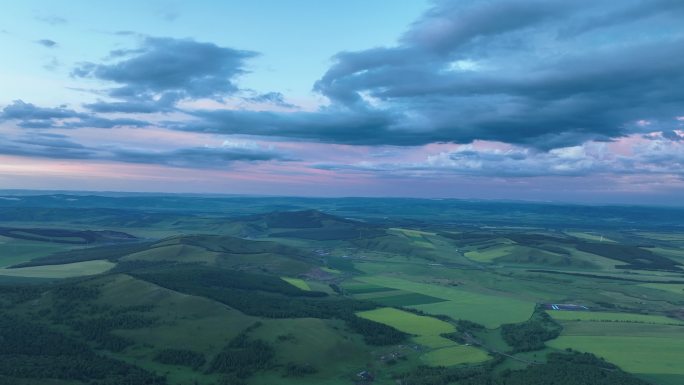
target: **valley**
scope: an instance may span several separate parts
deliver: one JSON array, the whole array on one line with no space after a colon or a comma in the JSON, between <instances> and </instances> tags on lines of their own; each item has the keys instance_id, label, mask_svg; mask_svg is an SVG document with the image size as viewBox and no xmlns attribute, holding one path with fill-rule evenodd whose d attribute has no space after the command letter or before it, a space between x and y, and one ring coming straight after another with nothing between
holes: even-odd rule
<instances>
[{"instance_id":1,"label":"valley","mask_svg":"<svg viewBox=\"0 0 684 385\"><path fill-rule=\"evenodd\" d=\"M684 368L679 364L684 351L684 230L676 218L682 211L631 221L642 214L640 208L604 207L592 208L510 203L498 214L477 202L416 200L410 207L390 199L330 199L211 197L134 197L33 195L0 202L0 337L9 342L0 347L0 384L167 384L171 385L368 384L546 384L573 384L572 371L581 371L596 384L637 384L674 385L684 383ZM62 347L46 352L27 342L35 339L60 341ZM616 225L607 220L588 220L597 211L631 225ZM90 373L76 370L84 365L94 368Z\"/></svg>"}]
</instances>

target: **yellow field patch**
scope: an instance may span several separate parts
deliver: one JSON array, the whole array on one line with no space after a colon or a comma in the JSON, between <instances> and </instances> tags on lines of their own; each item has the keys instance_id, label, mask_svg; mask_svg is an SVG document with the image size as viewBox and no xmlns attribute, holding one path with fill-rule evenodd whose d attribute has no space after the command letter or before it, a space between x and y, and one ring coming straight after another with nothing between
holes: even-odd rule
<instances>
[{"instance_id":1,"label":"yellow field patch","mask_svg":"<svg viewBox=\"0 0 684 385\"><path fill-rule=\"evenodd\" d=\"M302 290L309 291L311 290L310 286L303 280L298 278L286 277L282 277L280 278L292 285Z\"/></svg>"}]
</instances>

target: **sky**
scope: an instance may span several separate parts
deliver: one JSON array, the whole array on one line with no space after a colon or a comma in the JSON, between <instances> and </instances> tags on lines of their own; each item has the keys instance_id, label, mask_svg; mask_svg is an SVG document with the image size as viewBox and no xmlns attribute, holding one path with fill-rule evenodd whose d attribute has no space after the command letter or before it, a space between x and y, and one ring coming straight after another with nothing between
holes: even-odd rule
<instances>
[{"instance_id":1,"label":"sky","mask_svg":"<svg viewBox=\"0 0 684 385\"><path fill-rule=\"evenodd\" d=\"M684 196L684 22L684 2L677 0L467 0L433 1L352 0L341 2L307 0L153 1L1 1L0 34L0 189L36 189L319 196L367 196L486 199L680 205Z\"/></svg>"}]
</instances>

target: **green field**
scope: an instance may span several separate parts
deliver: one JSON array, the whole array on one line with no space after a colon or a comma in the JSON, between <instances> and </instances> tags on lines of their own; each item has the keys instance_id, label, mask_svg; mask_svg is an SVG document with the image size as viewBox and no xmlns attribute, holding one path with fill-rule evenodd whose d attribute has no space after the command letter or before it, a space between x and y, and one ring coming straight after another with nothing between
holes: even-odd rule
<instances>
[{"instance_id":1,"label":"green field","mask_svg":"<svg viewBox=\"0 0 684 385\"><path fill-rule=\"evenodd\" d=\"M0 236L0 268L6 267L25 262L38 257L46 256L54 252L60 251L65 249L66 245L48 243L44 242L16 239Z\"/></svg>"},{"instance_id":2,"label":"green field","mask_svg":"<svg viewBox=\"0 0 684 385\"><path fill-rule=\"evenodd\" d=\"M402 294L398 294L381 296L375 296L372 300L386 306L408 307L413 306L427 304L444 302L443 299L438 298L417 293L406 293Z\"/></svg>"},{"instance_id":3,"label":"green field","mask_svg":"<svg viewBox=\"0 0 684 385\"><path fill-rule=\"evenodd\" d=\"M651 283L648 283L644 284L639 285L641 286L656 289L670 292L678 294L684 295L684 284L667 284Z\"/></svg>"},{"instance_id":4,"label":"green field","mask_svg":"<svg viewBox=\"0 0 684 385\"><path fill-rule=\"evenodd\" d=\"M11 269L0 269L0 276L30 277L39 278L66 278L91 275L99 274L105 272L116 265L111 262L100 260L96 260L59 265L53 265L30 267Z\"/></svg>"},{"instance_id":5,"label":"green field","mask_svg":"<svg viewBox=\"0 0 684 385\"><path fill-rule=\"evenodd\" d=\"M570 348L581 351L590 352L619 366L626 371L642 375L648 379L655 379L654 383L661 385L680 385L684 379L684 365L680 365L684 356L684 326L679 326L654 323L589 321L561 321L564 328L562 334L559 338L547 342L548 346L559 349Z\"/></svg>"},{"instance_id":6,"label":"green field","mask_svg":"<svg viewBox=\"0 0 684 385\"><path fill-rule=\"evenodd\" d=\"M397 228L391 228L387 230L394 231L396 231L405 235L409 237L416 237L414 238L425 236L433 236L437 234L433 232L428 232L424 231L411 229Z\"/></svg>"},{"instance_id":7,"label":"green field","mask_svg":"<svg viewBox=\"0 0 684 385\"><path fill-rule=\"evenodd\" d=\"M435 318L417 315L412 313L392 308L381 308L357 313L358 316L364 318L377 322L389 325L399 330L409 334L420 336L426 335L431 336L437 336L444 333L450 333L456 330L454 326L448 323Z\"/></svg>"},{"instance_id":8,"label":"green field","mask_svg":"<svg viewBox=\"0 0 684 385\"><path fill-rule=\"evenodd\" d=\"M364 318L391 326L401 331L414 335L413 340L417 343L432 349L420 356L420 360L431 366L449 366L487 361L490 357L485 352L472 346L460 345L439 335L456 331L453 325L435 318L417 315L412 313L392 308L381 308L357 313L358 316Z\"/></svg>"},{"instance_id":9,"label":"green field","mask_svg":"<svg viewBox=\"0 0 684 385\"><path fill-rule=\"evenodd\" d=\"M437 349L422 355L421 360L432 366L450 366L463 364L484 362L490 359L490 356L482 350L470 346L460 345Z\"/></svg>"},{"instance_id":10,"label":"green field","mask_svg":"<svg viewBox=\"0 0 684 385\"><path fill-rule=\"evenodd\" d=\"M566 234L567 234L574 237L586 240L602 242L615 243L615 241L596 233L592 233L572 231L567 231Z\"/></svg>"},{"instance_id":11,"label":"green field","mask_svg":"<svg viewBox=\"0 0 684 385\"><path fill-rule=\"evenodd\" d=\"M448 323L435 318L417 315L412 313L392 308L381 308L357 313L358 316L367 319L394 327L396 329L415 336L414 340L418 343L431 348L438 348L455 345L455 343L439 335L456 331L455 327Z\"/></svg>"},{"instance_id":12,"label":"green field","mask_svg":"<svg viewBox=\"0 0 684 385\"><path fill-rule=\"evenodd\" d=\"M364 283L354 282L352 283L347 283L343 284L343 288L350 294L364 294L380 292L385 292L390 290L386 287Z\"/></svg>"},{"instance_id":13,"label":"green field","mask_svg":"<svg viewBox=\"0 0 684 385\"><path fill-rule=\"evenodd\" d=\"M303 280L298 278L286 277L281 277L283 280L298 288L302 290L309 291L311 290L310 286Z\"/></svg>"},{"instance_id":14,"label":"green field","mask_svg":"<svg viewBox=\"0 0 684 385\"><path fill-rule=\"evenodd\" d=\"M626 313L597 312L583 311L557 311L551 310L547 312L555 319L565 321L592 321L615 322L630 322L639 323L662 324L677 324L684 325L684 321L657 315L650 315Z\"/></svg>"},{"instance_id":15,"label":"green field","mask_svg":"<svg viewBox=\"0 0 684 385\"><path fill-rule=\"evenodd\" d=\"M675 374L684 376L684 365L682 365L682 357L684 357L684 337L674 338L670 336L654 337L612 336L562 336L546 343L550 346L559 349L571 348L581 351L591 352L612 362L629 372L641 374Z\"/></svg>"},{"instance_id":16,"label":"green field","mask_svg":"<svg viewBox=\"0 0 684 385\"><path fill-rule=\"evenodd\" d=\"M581 372L576 383L620 385L627 376L622 368L656 385L684 385L684 283L684 275L674 261L684 262L681 215L670 215L670 209L648 219L623 214L631 208L612 208L600 216L601 207L561 209L546 204L531 212L522 206L503 204L489 210L490 204L464 202L371 200L303 200L283 198L231 201L202 196L196 206L171 195L150 199L137 195L128 208L125 198L80 197L62 206L59 196L46 198L46 205L4 209L2 227L78 229L84 231L122 231L139 237L138 242L73 245L0 237L0 338L2 345L0 383L65 385L99 383L101 377L80 379L80 366L96 355L120 360L165 378L165 382L112 379L112 383L182 385L345 385L363 382L358 374L366 370L374 375L373 385L420 384L559 384L559 374ZM46 344L25 343L34 336L48 335L41 327L63 336L39 339L77 342L73 350L54 351L45 359ZM552 321L534 307L543 303L576 303L607 311L549 311ZM565 348L596 354L607 362L569 352ZM160 359L160 352L181 357L174 363ZM488 351L508 352L512 355L492 360ZM120 369L107 365L106 376L116 376ZM7 269L12 265L26 262L27 268ZM71 209L83 198L85 207ZM37 370L48 374L33 379Z\"/></svg>"},{"instance_id":17,"label":"green field","mask_svg":"<svg viewBox=\"0 0 684 385\"><path fill-rule=\"evenodd\" d=\"M432 314L449 316L454 319L465 319L480 323L490 328L495 328L505 323L514 323L524 321L530 317L534 309L534 303L522 301L514 298L471 292L455 288L433 284L421 283L399 278L382 276L365 276L356 279L371 284L420 294L445 300L444 302L430 304L411 306L412 307Z\"/></svg>"},{"instance_id":18,"label":"green field","mask_svg":"<svg viewBox=\"0 0 684 385\"><path fill-rule=\"evenodd\" d=\"M466 252L465 255L466 257L475 261L482 262L493 262L495 259L503 257L508 255L518 247L514 245L509 245L503 244L481 250L475 250Z\"/></svg>"}]
</instances>

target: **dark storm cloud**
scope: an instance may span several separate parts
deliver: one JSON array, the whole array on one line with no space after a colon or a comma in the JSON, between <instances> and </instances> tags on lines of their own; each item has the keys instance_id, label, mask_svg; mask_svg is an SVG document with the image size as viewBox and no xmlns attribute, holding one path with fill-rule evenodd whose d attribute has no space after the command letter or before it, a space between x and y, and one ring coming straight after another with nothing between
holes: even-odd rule
<instances>
[{"instance_id":1,"label":"dark storm cloud","mask_svg":"<svg viewBox=\"0 0 684 385\"><path fill-rule=\"evenodd\" d=\"M57 46L57 42L54 41L50 39L42 39L37 41L36 42L36 43L48 48L53 48Z\"/></svg>"},{"instance_id":2,"label":"dark storm cloud","mask_svg":"<svg viewBox=\"0 0 684 385\"><path fill-rule=\"evenodd\" d=\"M315 111L270 112L266 111L179 109L179 102L199 99L234 100L292 108L280 92L257 93L239 88L236 79L245 72L245 62L257 53L184 39L146 37L138 48L113 50L102 63L84 63L73 70L73 76L92 78L115 84L104 93L110 98L83 105L91 114L78 114L72 119L58 115L75 113L65 108L35 108L23 118L11 118L27 104L5 108L1 119L16 119L22 127L47 128L59 120L62 127L113 127L118 125L145 126L145 121L103 118L99 114L126 113L185 112L191 119L162 122L163 127L179 130L228 134L245 134L342 144L414 146L437 142L469 143L476 140L498 141L543 150L573 146L589 141L610 141L630 134L658 131L668 132L675 116L684 116L684 13L684 3L678 0L612 0L602 1L528 0L438 1L403 33L395 46L337 53L331 66L314 85L314 90L329 99L330 104Z\"/></svg>"},{"instance_id":3,"label":"dark storm cloud","mask_svg":"<svg viewBox=\"0 0 684 385\"><path fill-rule=\"evenodd\" d=\"M172 97L158 100L134 100L115 102L98 101L94 103L89 103L82 105L86 108L94 112L101 113L111 113L115 112L128 113L149 113L170 111L174 109L176 99Z\"/></svg>"},{"instance_id":4,"label":"dark storm cloud","mask_svg":"<svg viewBox=\"0 0 684 385\"><path fill-rule=\"evenodd\" d=\"M53 107L40 107L33 104L24 102L21 100L15 100L9 105L5 106L0 114L0 121L16 121L18 126L24 128L44 129L55 128L111 128L124 126L137 127L142 127L150 125L149 123L141 120L128 118L108 118L86 113L78 112L65 106Z\"/></svg>"},{"instance_id":5,"label":"dark storm cloud","mask_svg":"<svg viewBox=\"0 0 684 385\"><path fill-rule=\"evenodd\" d=\"M114 158L119 161L130 163L157 164L178 167L222 168L238 161L249 162L274 161L274 160L285 161L294 160L287 156L273 150L257 148L234 148L212 147L194 147L165 152L148 152L125 150L117 150L113 152Z\"/></svg>"},{"instance_id":6,"label":"dark storm cloud","mask_svg":"<svg viewBox=\"0 0 684 385\"><path fill-rule=\"evenodd\" d=\"M313 141L330 142L349 144L383 144L388 140L385 136L386 129L393 121L387 113L368 111L362 113L346 110L326 110L318 112L299 112L283 113L264 111L226 110L202 110L189 112L197 119L187 122L166 122L165 126L171 129L211 133L225 133L294 138ZM417 138L413 135L399 132L392 141L409 145L413 144Z\"/></svg>"},{"instance_id":7,"label":"dark storm cloud","mask_svg":"<svg viewBox=\"0 0 684 385\"><path fill-rule=\"evenodd\" d=\"M455 50L475 40L501 35L530 27L555 18L566 16L587 3L583 0L578 0L573 2L546 0L500 1L440 1L417 21L412 26L403 36L402 41L406 47L416 47L438 53L449 55L453 54Z\"/></svg>"},{"instance_id":8,"label":"dark storm cloud","mask_svg":"<svg viewBox=\"0 0 684 385\"><path fill-rule=\"evenodd\" d=\"M640 1L633 1L624 3L616 2L612 5L608 4L608 9L599 14L589 16L571 23L560 30L560 36L565 37L575 36L592 30L606 28L624 23L624 24L631 23L641 20L664 15L669 18L681 18L684 11L684 2L677 0L644 0Z\"/></svg>"},{"instance_id":9,"label":"dark storm cloud","mask_svg":"<svg viewBox=\"0 0 684 385\"><path fill-rule=\"evenodd\" d=\"M110 58L121 59L114 63L85 63L73 70L72 75L76 77L90 77L119 84L109 91L109 97L121 100L112 103L100 102L91 106L98 110L129 112L136 110L130 104L147 104L150 108L157 99L168 102L159 106L173 105L177 100L206 98L220 100L239 91L234 79L245 72L244 61L257 55L254 52L221 47L211 43L203 43L188 39L158 38L147 37L139 49L111 51ZM147 109L143 107L136 112Z\"/></svg>"},{"instance_id":10,"label":"dark storm cloud","mask_svg":"<svg viewBox=\"0 0 684 385\"><path fill-rule=\"evenodd\" d=\"M280 113L245 111L185 111L197 119L188 123L170 123L170 128L208 132L275 136L334 143L359 144L420 145L435 142L468 143L478 139L518 144L546 150L579 144L589 140L605 141L645 130L637 121L665 122L683 114L684 90L684 54L684 27L673 14L684 8L679 1L610 1L598 3L589 1L496 0L492 1L440 1L411 26L394 47L384 47L336 54L333 64L314 86L314 90L327 97L332 104L315 112Z\"/></svg>"},{"instance_id":11,"label":"dark storm cloud","mask_svg":"<svg viewBox=\"0 0 684 385\"><path fill-rule=\"evenodd\" d=\"M0 116L1 119L6 120L38 120L61 119L78 117L79 114L75 111L62 106L53 108L39 107L31 103L27 103L21 100L15 100L11 104L4 107Z\"/></svg>"},{"instance_id":12,"label":"dark storm cloud","mask_svg":"<svg viewBox=\"0 0 684 385\"><path fill-rule=\"evenodd\" d=\"M110 146L88 147L73 141L65 135L40 133L32 133L15 139L3 138L0 144L0 154L7 155L57 159L77 160L82 159L120 162L138 164L151 164L190 168L225 168L236 162L290 161L295 159L275 149L256 145L244 146L194 147L171 150L152 150L130 149Z\"/></svg>"},{"instance_id":13,"label":"dark storm cloud","mask_svg":"<svg viewBox=\"0 0 684 385\"><path fill-rule=\"evenodd\" d=\"M478 139L524 144L545 149L573 145L589 140L606 140L630 134L636 120L668 120L681 113L684 99L684 55L676 54L684 51L684 27L665 10L683 8L670 1L645 2L625 1L594 4L579 2L509 0L480 2L440 2L413 25L396 47L339 53L335 58L335 63L315 85L315 89L333 101L362 116L370 112L387 114L388 124L377 128L372 143L383 137L386 144L407 144L405 138L410 137L413 144L425 144L436 140L465 143ZM597 44L598 31L587 31L579 38L558 40L559 31L599 16L604 18L614 16L609 43ZM633 20L630 16L647 7L652 18L637 31L624 24ZM334 142L339 139L329 135L327 130L319 130L322 139ZM658 31L672 32L666 36Z\"/></svg>"},{"instance_id":14,"label":"dark storm cloud","mask_svg":"<svg viewBox=\"0 0 684 385\"><path fill-rule=\"evenodd\" d=\"M0 154L6 155L46 158L53 159L91 159L97 155L97 152L89 149L80 144L76 143L61 135L50 136L50 135L33 134L12 140L4 138L0 144Z\"/></svg>"}]
</instances>

